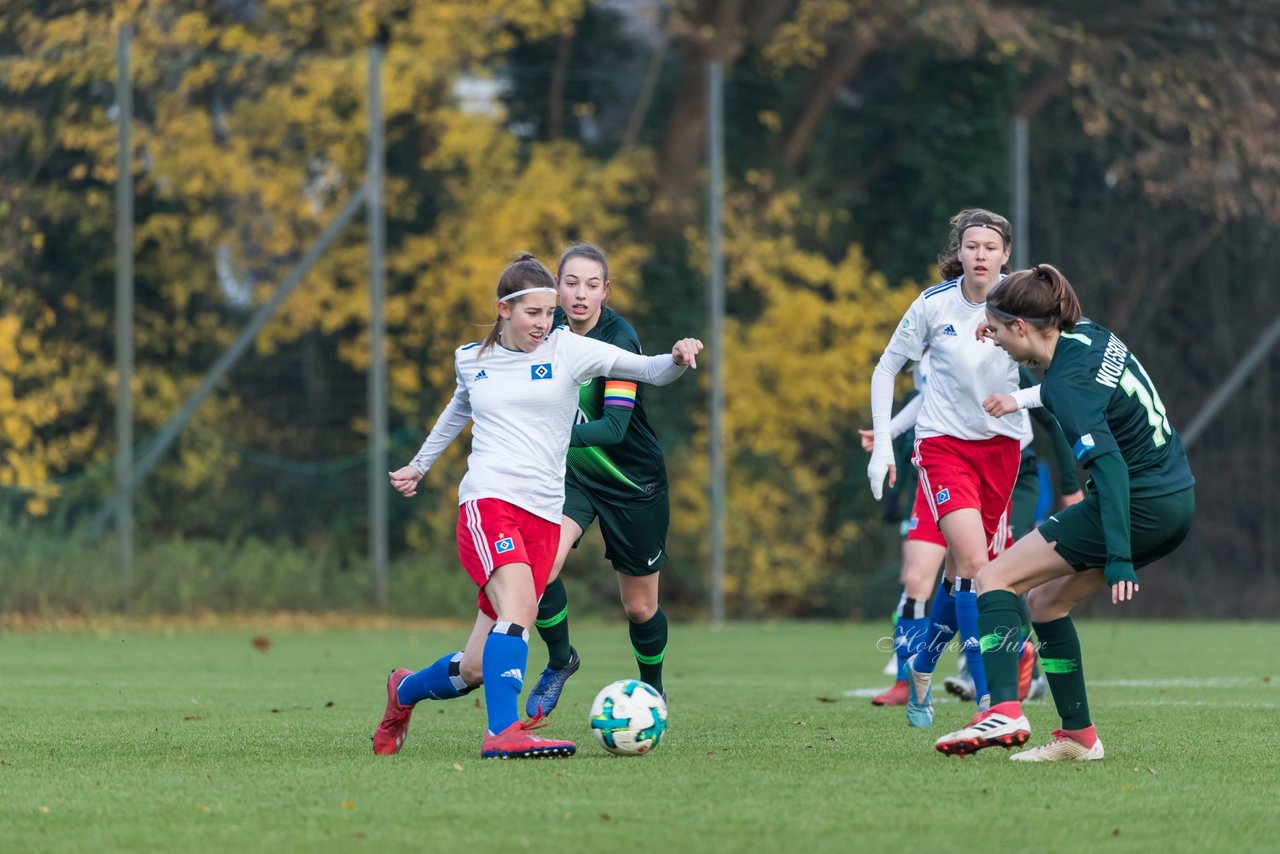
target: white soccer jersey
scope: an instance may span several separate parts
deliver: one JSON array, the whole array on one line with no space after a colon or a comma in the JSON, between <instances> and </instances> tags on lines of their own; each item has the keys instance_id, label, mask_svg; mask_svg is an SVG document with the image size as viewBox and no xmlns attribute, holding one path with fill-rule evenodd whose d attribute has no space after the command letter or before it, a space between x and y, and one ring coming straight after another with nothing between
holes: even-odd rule
<instances>
[{"instance_id":1,"label":"white soccer jersey","mask_svg":"<svg viewBox=\"0 0 1280 854\"><path fill-rule=\"evenodd\" d=\"M1013 393L1019 386L1016 362L989 340L976 340L975 333L979 325L986 322L985 303L972 303L964 297L959 279L953 279L924 291L909 308L888 346L889 350L910 360L921 360L927 344L929 351L929 374L921 410L916 423L916 437L946 436L977 440L1000 436L1022 440L1027 431L1025 414L1019 412L1019 417L993 418L982 409L982 401L994 392Z\"/></svg>"},{"instance_id":2,"label":"white soccer jersey","mask_svg":"<svg viewBox=\"0 0 1280 854\"><path fill-rule=\"evenodd\" d=\"M528 353L495 345L482 353L480 343L468 344L455 350L456 391L411 464L423 474L471 419L474 425L467 472L459 486L459 504L479 498L498 498L558 524L562 517L566 456L578 404L578 386L600 376L666 385L685 371L668 355L645 357L587 337L575 335L563 326L555 328L537 349Z\"/></svg>"}]
</instances>

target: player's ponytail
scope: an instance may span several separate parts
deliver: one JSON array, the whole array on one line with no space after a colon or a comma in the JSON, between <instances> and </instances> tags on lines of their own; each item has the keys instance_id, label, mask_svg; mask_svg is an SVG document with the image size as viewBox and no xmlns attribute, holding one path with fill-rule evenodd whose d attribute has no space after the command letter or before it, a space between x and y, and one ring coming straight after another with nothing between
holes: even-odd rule
<instances>
[{"instance_id":1,"label":"player's ponytail","mask_svg":"<svg viewBox=\"0 0 1280 854\"><path fill-rule=\"evenodd\" d=\"M1029 269L1015 272L1000 281L987 295L987 306L994 314L1012 319L1020 317L1031 322L1055 327L1070 332L1082 316L1079 300L1071 284L1061 272L1050 264L1038 264Z\"/></svg>"},{"instance_id":2,"label":"player's ponytail","mask_svg":"<svg viewBox=\"0 0 1280 854\"><path fill-rule=\"evenodd\" d=\"M499 302L515 302L522 298L518 293L533 288L545 288L555 291L555 281L548 269L530 253L524 252L508 265L499 278L496 293ZM482 355L496 344L502 332L502 318L500 313L481 345L480 354Z\"/></svg>"}]
</instances>

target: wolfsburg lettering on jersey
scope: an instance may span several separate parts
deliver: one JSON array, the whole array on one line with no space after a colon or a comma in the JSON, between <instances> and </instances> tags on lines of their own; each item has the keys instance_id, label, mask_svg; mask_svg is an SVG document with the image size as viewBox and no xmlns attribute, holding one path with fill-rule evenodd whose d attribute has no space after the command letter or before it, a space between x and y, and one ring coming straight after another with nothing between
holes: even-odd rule
<instances>
[{"instance_id":1,"label":"wolfsburg lettering on jersey","mask_svg":"<svg viewBox=\"0 0 1280 854\"><path fill-rule=\"evenodd\" d=\"M1099 370L1096 376L1096 382L1108 388L1115 388L1118 383L1123 372L1128 350L1126 345L1112 333L1109 338Z\"/></svg>"}]
</instances>

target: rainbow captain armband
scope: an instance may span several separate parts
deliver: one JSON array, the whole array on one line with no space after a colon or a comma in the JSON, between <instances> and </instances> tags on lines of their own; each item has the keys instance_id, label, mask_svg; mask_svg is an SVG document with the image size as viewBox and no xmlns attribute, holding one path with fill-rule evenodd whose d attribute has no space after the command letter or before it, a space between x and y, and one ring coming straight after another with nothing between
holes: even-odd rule
<instances>
[{"instance_id":1,"label":"rainbow captain armband","mask_svg":"<svg viewBox=\"0 0 1280 854\"><path fill-rule=\"evenodd\" d=\"M603 404L607 406L618 406L628 408L634 408L636 400L637 388L635 383L626 381L606 380Z\"/></svg>"}]
</instances>

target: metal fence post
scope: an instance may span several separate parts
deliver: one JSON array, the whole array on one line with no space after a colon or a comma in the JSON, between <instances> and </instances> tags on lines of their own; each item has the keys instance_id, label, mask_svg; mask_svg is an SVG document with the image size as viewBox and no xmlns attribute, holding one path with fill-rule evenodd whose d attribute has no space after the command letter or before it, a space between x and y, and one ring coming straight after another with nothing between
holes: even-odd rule
<instances>
[{"instance_id":1,"label":"metal fence post","mask_svg":"<svg viewBox=\"0 0 1280 854\"><path fill-rule=\"evenodd\" d=\"M388 520L388 483L386 479L387 435L387 371L385 347L385 214L383 206L384 146L381 86L382 47L374 45L368 49L368 161L365 181L367 188L366 212L370 284L370 357L368 401L370 427L368 477L369 503L369 557L373 573L375 603L380 610L387 606Z\"/></svg>"},{"instance_id":2,"label":"metal fence post","mask_svg":"<svg viewBox=\"0 0 1280 854\"><path fill-rule=\"evenodd\" d=\"M117 31L116 123L117 127L117 177L115 191L116 224L115 247L116 326L115 351L117 399L115 417L117 448L115 463L117 516L115 525L121 608L129 610L133 570L134 528L132 459L133 433L133 408L132 383L134 361L133 338L134 314L134 227L134 192L131 129L133 106L130 60L132 29L131 24L124 24Z\"/></svg>"},{"instance_id":3,"label":"metal fence post","mask_svg":"<svg viewBox=\"0 0 1280 854\"><path fill-rule=\"evenodd\" d=\"M721 61L715 60L708 63L708 150L709 172L708 227L710 270L709 309L709 339L711 382L709 433L711 516L710 619L717 624L725 619L725 509L726 501L724 440L724 372L723 331L725 308L723 237L724 153L723 111L723 73Z\"/></svg>"}]
</instances>

